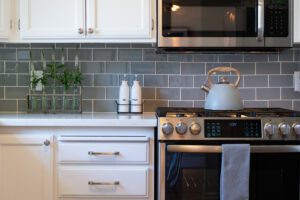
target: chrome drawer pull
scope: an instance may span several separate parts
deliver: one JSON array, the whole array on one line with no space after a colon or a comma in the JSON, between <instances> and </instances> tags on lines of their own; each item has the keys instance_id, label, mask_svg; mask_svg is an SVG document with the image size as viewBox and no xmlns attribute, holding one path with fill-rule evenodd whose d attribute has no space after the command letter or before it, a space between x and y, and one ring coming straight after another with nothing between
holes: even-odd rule
<instances>
[{"instance_id":1,"label":"chrome drawer pull","mask_svg":"<svg viewBox=\"0 0 300 200\"><path fill-rule=\"evenodd\" d=\"M120 154L120 152L96 152L90 151L89 150L88 155L95 155L93 156L100 155L106 155L107 156L112 155L119 156Z\"/></svg>"},{"instance_id":2,"label":"chrome drawer pull","mask_svg":"<svg viewBox=\"0 0 300 200\"><path fill-rule=\"evenodd\" d=\"M120 185L120 182L119 181L109 182L100 182L88 181L88 185L116 185L114 186L119 185Z\"/></svg>"}]
</instances>

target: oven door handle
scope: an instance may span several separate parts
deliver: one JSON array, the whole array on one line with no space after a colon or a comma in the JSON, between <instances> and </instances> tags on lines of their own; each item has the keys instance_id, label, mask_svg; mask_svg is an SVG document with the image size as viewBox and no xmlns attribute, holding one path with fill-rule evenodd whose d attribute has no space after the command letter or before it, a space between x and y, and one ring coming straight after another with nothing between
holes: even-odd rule
<instances>
[{"instance_id":1,"label":"oven door handle","mask_svg":"<svg viewBox=\"0 0 300 200\"><path fill-rule=\"evenodd\" d=\"M168 145L167 147L167 151L170 152L189 153L222 153L222 146L200 145ZM300 152L300 145L268 145L262 146L264 145L259 146L251 145L250 148L250 152L253 153L295 153Z\"/></svg>"}]
</instances>

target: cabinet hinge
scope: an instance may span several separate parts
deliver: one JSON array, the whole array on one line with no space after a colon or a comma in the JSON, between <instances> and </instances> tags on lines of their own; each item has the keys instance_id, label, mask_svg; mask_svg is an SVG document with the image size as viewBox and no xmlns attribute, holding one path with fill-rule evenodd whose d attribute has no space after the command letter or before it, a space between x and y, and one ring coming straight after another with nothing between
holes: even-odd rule
<instances>
[{"instance_id":1,"label":"cabinet hinge","mask_svg":"<svg viewBox=\"0 0 300 200\"><path fill-rule=\"evenodd\" d=\"M13 20L11 18L10 23L10 30L14 29L13 28Z\"/></svg>"},{"instance_id":2,"label":"cabinet hinge","mask_svg":"<svg viewBox=\"0 0 300 200\"><path fill-rule=\"evenodd\" d=\"M18 30L20 30L21 29L20 24L20 18L18 21Z\"/></svg>"}]
</instances>

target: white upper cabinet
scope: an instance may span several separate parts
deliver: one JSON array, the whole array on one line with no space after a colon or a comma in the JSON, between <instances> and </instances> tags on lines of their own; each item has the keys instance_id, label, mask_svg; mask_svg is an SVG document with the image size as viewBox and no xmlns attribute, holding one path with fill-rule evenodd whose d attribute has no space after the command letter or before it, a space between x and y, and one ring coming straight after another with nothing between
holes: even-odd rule
<instances>
[{"instance_id":1,"label":"white upper cabinet","mask_svg":"<svg viewBox=\"0 0 300 200\"><path fill-rule=\"evenodd\" d=\"M300 11L299 13L300 9L300 2L299 0L295 0L294 3L294 43L300 43Z\"/></svg>"},{"instance_id":2,"label":"white upper cabinet","mask_svg":"<svg viewBox=\"0 0 300 200\"><path fill-rule=\"evenodd\" d=\"M85 0L20 0L20 25L21 31L20 31L22 39L40 39L57 38L62 39L81 38L85 37L84 33L85 25Z\"/></svg>"},{"instance_id":3,"label":"white upper cabinet","mask_svg":"<svg viewBox=\"0 0 300 200\"><path fill-rule=\"evenodd\" d=\"M88 37L95 38L147 38L151 37L151 9L150 0L88 0L87 3L87 33Z\"/></svg>"},{"instance_id":4,"label":"white upper cabinet","mask_svg":"<svg viewBox=\"0 0 300 200\"><path fill-rule=\"evenodd\" d=\"M5 40L9 38L10 28L10 8L11 10L10 6L11 4L10 0L0 0L0 39L1 41Z\"/></svg>"},{"instance_id":5,"label":"white upper cabinet","mask_svg":"<svg viewBox=\"0 0 300 200\"><path fill-rule=\"evenodd\" d=\"M119 40L126 39L135 39L139 40L146 39L150 39L154 35L152 25L153 27L151 16L153 4L151 0L20 0L20 9L21 39L41 40L56 39L69 41L70 40L83 42L86 41L109 41L105 39L115 39Z\"/></svg>"}]
</instances>

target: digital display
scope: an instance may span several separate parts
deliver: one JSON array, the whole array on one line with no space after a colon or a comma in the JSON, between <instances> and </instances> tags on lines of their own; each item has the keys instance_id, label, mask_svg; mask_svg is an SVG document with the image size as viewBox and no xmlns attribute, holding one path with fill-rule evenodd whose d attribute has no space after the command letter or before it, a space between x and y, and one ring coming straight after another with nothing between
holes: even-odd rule
<instances>
[{"instance_id":1,"label":"digital display","mask_svg":"<svg viewBox=\"0 0 300 200\"><path fill-rule=\"evenodd\" d=\"M204 120L205 128L205 137L210 138L261 138L262 135L261 130L261 121L259 120L225 120L221 119L223 120Z\"/></svg>"}]
</instances>

